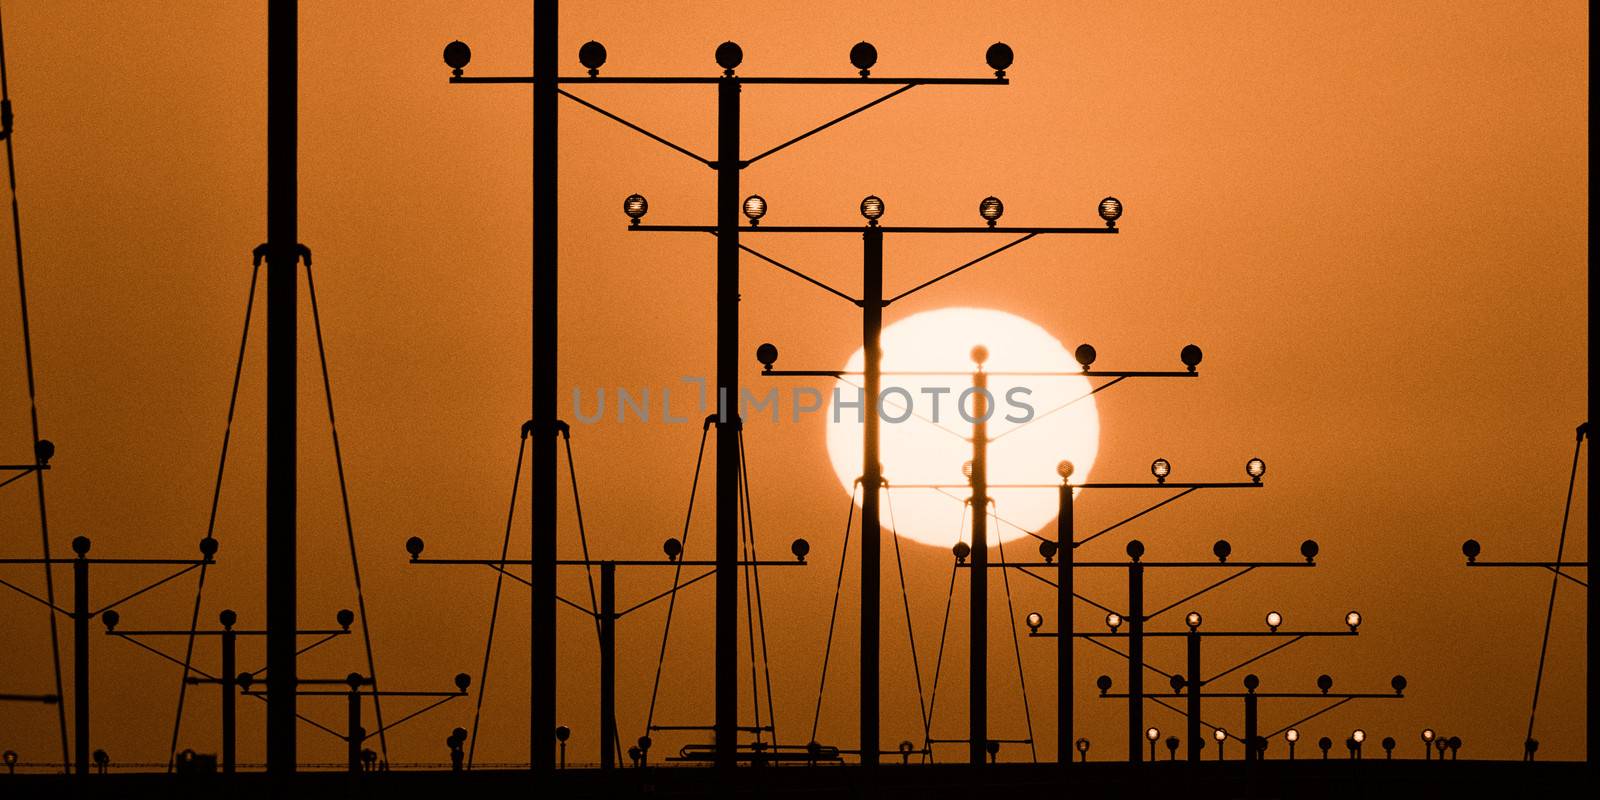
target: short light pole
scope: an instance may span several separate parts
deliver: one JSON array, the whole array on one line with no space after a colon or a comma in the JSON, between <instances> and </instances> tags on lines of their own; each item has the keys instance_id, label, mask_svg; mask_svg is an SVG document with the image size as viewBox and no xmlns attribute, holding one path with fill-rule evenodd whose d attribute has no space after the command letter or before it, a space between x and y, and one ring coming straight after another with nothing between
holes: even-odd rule
<instances>
[{"instance_id":1,"label":"short light pole","mask_svg":"<svg viewBox=\"0 0 1600 800\"><path fill-rule=\"evenodd\" d=\"M594 613L565 600L568 606L593 616L596 621L600 647L600 669L599 704L601 735L599 744L601 770L616 768L616 754L620 747L615 714L616 621L627 614L674 595L677 590L716 574L723 565L717 560L686 560L682 558L683 545L677 538L670 538L662 544L666 560L556 560L556 566L599 567L601 577L599 607ZM675 582L673 588L620 611L616 610L616 571L619 566L681 569L686 567L707 569L704 573L681 584ZM532 560L424 558L425 540L414 535L405 542L411 565L467 565L486 566L520 581L520 577L506 571L509 566L531 566ZM795 539L790 546L796 560L739 560L734 567L804 566L811 546L803 539ZM565 739L561 734L565 725L556 730L564 764ZM641 738L640 757L641 762L650 742L647 736Z\"/></svg>"},{"instance_id":2,"label":"short light pole","mask_svg":"<svg viewBox=\"0 0 1600 800\"><path fill-rule=\"evenodd\" d=\"M346 768L349 773L361 773L363 758L362 743L367 739L392 729L454 699L466 696L471 680L467 673L459 673L454 677L455 691L424 691L380 690L374 689L372 677L353 672L342 678L300 678L297 683L303 687L325 686L330 688L302 688L295 690L298 696L339 697L346 701L346 731L342 734L320 725L316 726L346 742L347 751ZM378 697L406 697L434 699L431 703L373 731L367 731L361 724L361 696ZM268 694L271 688L270 681L261 689L253 689L255 679L250 673L241 673L238 678L241 694L258 697Z\"/></svg>"},{"instance_id":3,"label":"short light pole","mask_svg":"<svg viewBox=\"0 0 1600 800\"><path fill-rule=\"evenodd\" d=\"M1145 735L1149 743L1150 753L1150 760L1152 763L1156 761L1156 751L1157 743L1160 737L1160 732L1157 728L1152 726L1147 729Z\"/></svg>"},{"instance_id":4,"label":"short light pole","mask_svg":"<svg viewBox=\"0 0 1600 800\"><path fill-rule=\"evenodd\" d=\"M1284 733L1284 737L1288 747L1289 757L1292 762L1295 758L1295 747L1299 738L1299 731L1295 728L1291 728Z\"/></svg>"},{"instance_id":5,"label":"short light pole","mask_svg":"<svg viewBox=\"0 0 1600 800\"><path fill-rule=\"evenodd\" d=\"M1214 730L1213 734L1217 744L1218 761L1225 760L1224 746L1228 736L1225 729L1219 727Z\"/></svg>"},{"instance_id":6,"label":"short light pole","mask_svg":"<svg viewBox=\"0 0 1600 800\"><path fill-rule=\"evenodd\" d=\"M74 654L74 771L79 775L89 775L91 763L90 742L90 620L144 593L190 572L213 563L218 544L215 538L208 537L200 540L201 559L88 558L92 543L88 537L78 536L70 543L76 558L42 558L0 559L0 565L45 565L47 569L56 565L70 565L73 573L73 600L70 611L2 580L0 585L13 590L69 618L73 622ZM90 571L94 566L179 566L178 571L98 609L92 608L90 601Z\"/></svg>"},{"instance_id":7,"label":"short light pole","mask_svg":"<svg viewBox=\"0 0 1600 800\"><path fill-rule=\"evenodd\" d=\"M255 638L268 636L266 630L236 630L237 614L231 609L225 609L218 614L222 629L204 630L129 630L119 628L121 617L116 610L105 610L101 616L107 635L121 637L168 660L182 664L182 660L137 640L145 638L202 636L219 638L221 647L221 672L213 676L190 667L197 675L184 676L189 685L214 684L221 688L222 768L225 774L235 772L237 731L236 718L237 691L242 679L254 680L265 668L249 672L237 672L237 641L239 637ZM356 615L348 609L342 609L335 615L339 628L323 630L313 629L297 631L298 635L322 637L309 645L297 649L298 656L337 637L349 634Z\"/></svg>"},{"instance_id":8,"label":"short light pole","mask_svg":"<svg viewBox=\"0 0 1600 800\"><path fill-rule=\"evenodd\" d=\"M1424 746L1424 750L1425 760L1432 760L1432 746L1436 736L1435 731L1430 728L1426 728L1421 732L1420 737Z\"/></svg>"}]
</instances>

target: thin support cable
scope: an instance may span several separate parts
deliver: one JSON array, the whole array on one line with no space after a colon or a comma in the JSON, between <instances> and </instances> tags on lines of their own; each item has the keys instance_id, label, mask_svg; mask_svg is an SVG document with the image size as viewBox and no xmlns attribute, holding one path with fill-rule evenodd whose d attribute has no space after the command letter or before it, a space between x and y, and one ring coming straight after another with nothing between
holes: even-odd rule
<instances>
[{"instance_id":1,"label":"thin support cable","mask_svg":"<svg viewBox=\"0 0 1600 800\"><path fill-rule=\"evenodd\" d=\"M22 236L14 154L14 130L4 46L3 22L0 22L0 117L3 123L10 192L24 358L26 370L32 442L37 453L41 439L25 277ZM44 475L44 470L34 470L43 554L47 606L56 607L53 578L48 561L51 557ZM58 624L54 614L48 614L56 697L64 697ZM56 703L64 771L69 771L70 753L67 731L66 703Z\"/></svg>"},{"instance_id":2,"label":"thin support cable","mask_svg":"<svg viewBox=\"0 0 1600 800\"><path fill-rule=\"evenodd\" d=\"M191 672L208 680L215 680L219 679L197 668L191 667L178 658L141 641L131 636L117 635L121 639L133 644L170 662L186 667L186 671Z\"/></svg>"},{"instance_id":3,"label":"thin support cable","mask_svg":"<svg viewBox=\"0 0 1600 800\"><path fill-rule=\"evenodd\" d=\"M640 609L652 603L667 597L679 589L687 588L702 580L715 574L715 568L711 568L697 576L681 583L676 586L663 591L624 610L616 613L616 617L620 618Z\"/></svg>"},{"instance_id":4,"label":"thin support cable","mask_svg":"<svg viewBox=\"0 0 1600 800\"><path fill-rule=\"evenodd\" d=\"M1527 739L1532 739L1546 656L1560 574L1557 572L1552 578L1547 615L1544 627L1533 695L1530 710ZM1575 447L1571 472L1555 562L1559 564L1563 555L1577 468L1584 438L1581 434Z\"/></svg>"},{"instance_id":5,"label":"thin support cable","mask_svg":"<svg viewBox=\"0 0 1600 800\"><path fill-rule=\"evenodd\" d=\"M13 590L24 596L57 612L70 617L73 612L55 605L55 604L28 591L6 580L0 578L0 585Z\"/></svg>"},{"instance_id":6,"label":"thin support cable","mask_svg":"<svg viewBox=\"0 0 1600 800\"><path fill-rule=\"evenodd\" d=\"M593 569L587 545L586 530L583 519L574 462L569 433L563 433L563 440L568 461L568 468L572 489L576 518L580 536L580 543L591 600L589 612L594 618L596 628L597 640L600 632L599 606L594 582Z\"/></svg>"},{"instance_id":7,"label":"thin support cable","mask_svg":"<svg viewBox=\"0 0 1600 800\"><path fill-rule=\"evenodd\" d=\"M650 733L659 693L660 683L675 607L682 569L681 564L673 570L673 581L662 637L647 715L645 735ZM702 438L699 446L687 509L680 541L680 545L686 549L703 461L705 446L711 427L707 424L702 427Z\"/></svg>"},{"instance_id":8,"label":"thin support cable","mask_svg":"<svg viewBox=\"0 0 1600 800\"><path fill-rule=\"evenodd\" d=\"M836 580L836 588L831 610L823 660L820 673L819 685L815 707L813 725L809 741L815 741L820 721L820 715L831 653L831 648L847 558L850 536L856 504L856 490L861 485L858 481L853 487L844 533L838 576Z\"/></svg>"},{"instance_id":9,"label":"thin support cable","mask_svg":"<svg viewBox=\"0 0 1600 800\"><path fill-rule=\"evenodd\" d=\"M379 732L380 749L384 763L388 762L386 736L383 732L383 719L373 651L351 514L348 489L342 459L342 452L335 419L330 377L311 266L308 260L306 266L308 296L311 303L315 333L327 408L344 520L357 598L358 610L373 696L374 713Z\"/></svg>"},{"instance_id":10,"label":"thin support cable","mask_svg":"<svg viewBox=\"0 0 1600 800\"><path fill-rule=\"evenodd\" d=\"M1335 709L1356 698L1347 697L1339 700L1324 708L1268 734L1262 738L1269 739L1273 738L1279 734Z\"/></svg>"},{"instance_id":11,"label":"thin support cable","mask_svg":"<svg viewBox=\"0 0 1600 800\"><path fill-rule=\"evenodd\" d=\"M1086 641L1121 657L1125 660L1130 660L1130 655L1111 646L1103 643L1094 638L1085 638ZM1147 670L1154 672L1170 680L1172 674L1155 667L1147 662L1143 662L1142 667Z\"/></svg>"},{"instance_id":12,"label":"thin support cable","mask_svg":"<svg viewBox=\"0 0 1600 800\"><path fill-rule=\"evenodd\" d=\"M1082 540L1075 542L1073 546L1081 546L1103 535L1134 521L1199 489L1201 487L1191 487L1181 492L1118 522Z\"/></svg>"},{"instance_id":13,"label":"thin support cable","mask_svg":"<svg viewBox=\"0 0 1600 800\"><path fill-rule=\"evenodd\" d=\"M557 93L599 114L695 160L708 167L716 167L713 162L646 129L557 87Z\"/></svg>"},{"instance_id":14,"label":"thin support cable","mask_svg":"<svg viewBox=\"0 0 1600 800\"><path fill-rule=\"evenodd\" d=\"M1303 639L1305 636L1296 636L1244 661L1201 681L1202 686L1210 683L1289 646Z\"/></svg>"},{"instance_id":15,"label":"thin support cable","mask_svg":"<svg viewBox=\"0 0 1600 800\"><path fill-rule=\"evenodd\" d=\"M952 611L955 582L959 570L957 565L952 564L946 604L943 617L933 679L929 697L927 718L924 725L923 763L929 763L932 758L932 748L931 727L934 721L938 687L942 671L942 658L947 639L948 627ZM965 541L966 531L966 506L963 506L957 537L959 543Z\"/></svg>"},{"instance_id":16,"label":"thin support cable","mask_svg":"<svg viewBox=\"0 0 1600 800\"><path fill-rule=\"evenodd\" d=\"M760 686L758 672L758 661L755 650L756 640L754 624L753 591L751 574L753 566L749 563L754 558L749 545L749 531L746 525L747 499L743 492L739 492L736 499L740 545L745 563L743 570L744 588L744 597L746 606L747 640L751 676L750 683L756 742L762 741L760 698ZM742 490L743 484L742 478L739 482ZM741 474L744 466L741 462Z\"/></svg>"},{"instance_id":17,"label":"thin support cable","mask_svg":"<svg viewBox=\"0 0 1600 800\"><path fill-rule=\"evenodd\" d=\"M170 575L135 591L101 608L90 613L91 617L97 616L136 597L161 586L198 568L202 568L208 562L201 562L197 564L189 565Z\"/></svg>"},{"instance_id":18,"label":"thin support cable","mask_svg":"<svg viewBox=\"0 0 1600 800\"><path fill-rule=\"evenodd\" d=\"M1038 235L1037 233L1029 233L1023 236L943 273L908 290L900 293L885 301L884 305L891 304L910 295L958 273L979 263L1027 241Z\"/></svg>"},{"instance_id":19,"label":"thin support cable","mask_svg":"<svg viewBox=\"0 0 1600 800\"><path fill-rule=\"evenodd\" d=\"M1257 567L1246 567L1231 575L1215 582L1168 605L1156 611L1145 616L1146 622L1182 604L1247 574Z\"/></svg>"},{"instance_id":20,"label":"thin support cable","mask_svg":"<svg viewBox=\"0 0 1600 800\"><path fill-rule=\"evenodd\" d=\"M213 538L231 437L231 429L237 407L237 400L259 278L260 262L255 262L252 267L243 328L230 395L223 438L205 538ZM166 771L170 773L175 769L177 749L187 692L188 680L198 625L198 620L209 565L202 565L198 578L183 662L184 671L180 684Z\"/></svg>"},{"instance_id":21,"label":"thin support cable","mask_svg":"<svg viewBox=\"0 0 1600 800\"><path fill-rule=\"evenodd\" d=\"M887 94L790 139L759 154L745 161L743 165L747 167L768 156L772 155L797 143L891 99L919 85L915 83L908 83Z\"/></svg>"},{"instance_id":22,"label":"thin support cable","mask_svg":"<svg viewBox=\"0 0 1600 800\"><path fill-rule=\"evenodd\" d=\"M860 305L861 301L815 278L774 259L748 246L741 243L739 249L750 254L767 263L804 280L855 305ZM706 231L715 238L717 231Z\"/></svg>"},{"instance_id":23,"label":"thin support cable","mask_svg":"<svg viewBox=\"0 0 1600 800\"><path fill-rule=\"evenodd\" d=\"M503 567L498 567L485 647L465 765L468 770L472 767L477 735L481 718L481 711L486 690L490 660L504 580L508 574ZM519 445L506 522L505 531L500 558L502 562L507 558L528 435L521 435L519 439Z\"/></svg>"},{"instance_id":24,"label":"thin support cable","mask_svg":"<svg viewBox=\"0 0 1600 800\"><path fill-rule=\"evenodd\" d=\"M892 492L884 492L891 519L891 531L905 615L908 638L913 664L915 683L917 690L921 720L925 731L929 726L928 710L920 672L920 661L917 650L912 622L912 615L909 606L909 595L906 583L897 524L892 499Z\"/></svg>"},{"instance_id":25,"label":"thin support cable","mask_svg":"<svg viewBox=\"0 0 1600 800\"><path fill-rule=\"evenodd\" d=\"M1117 384L1126 379L1126 375L1116 378L1043 413L1032 417L1010 429L990 438L989 442L992 443L1020 430L1032 423L1054 414Z\"/></svg>"},{"instance_id":26,"label":"thin support cable","mask_svg":"<svg viewBox=\"0 0 1600 800\"><path fill-rule=\"evenodd\" d=\"M764 603L759 574L759 558L756 543L752 505L750 499L749 469L746 460L742 426L738 433L740 448L740 473L744 494L745 513L750 532L750 561L757 562L753 567L757 623L761 639L761 653L766 684L766 692L768 707L768 723L773 739L774 746L779 741L775 723L775 707L772 694L771 665L764 619ZM757 724L758 729L760 724L758 719Z\"/></svg>"},{"instance_id":27,"label":"thin support cable","mask_svg":"<svg viewBox=\"0 0 1600 800\"><path fill-rule=\"evenodd\" d=\"M1000 523L1040 541L1054 541L995 514L991 512L991 517ZM964 505L968 503L969 499L951 493L943 488L936 488L932 490Z\"/></svg>"},{"instance_id":28,"label":"thin support cable","mask_svg":"<svg viewBox=\"0 0 1600 800\"><path fill-rule=\"evenodd\" d=\"M1033 761L1037 762L1037 751L1033 741L1034 737L1031 721L1031 713L1020 649L1020 636L1018 631L1015 609L1009 579L1009 571L1005 566L1007 562L1004 550L1003 537L997 537L998 553L1000 557L1001 571L1004 586L1017 666L1029 746Z\"/></svg>"}]
</instances>

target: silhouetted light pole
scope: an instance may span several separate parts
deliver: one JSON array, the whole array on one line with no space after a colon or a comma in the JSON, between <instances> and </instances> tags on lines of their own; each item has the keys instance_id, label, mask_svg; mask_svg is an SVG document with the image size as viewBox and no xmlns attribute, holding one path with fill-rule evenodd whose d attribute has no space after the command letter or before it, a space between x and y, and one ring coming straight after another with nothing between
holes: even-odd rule
<instances>
[{"instance_id":1,"label":"silhouetted light pole","mask_svg":"<svg viewBox=\"0 0 1600 800\"><path fill-rule=\"evenodd\" d=\"M1544 632L1545 644L1541 649L1524 747L1525 759L1530 761L1537 744L1534 739L1534 723L1542 680L1548 639L1552 622L1559 579L1564 578L1584 588L1587 596L1587 640L1594 642L1593 622L1596 612L1596 602L1587 582L1562 569L1583 568L1593 572L1595 549L1590 546L1587 561L1562 561L1579 460L1588 430L1588 421L1577 426L1571 473L1563 514L1556 559L1552 561L1512 561L1490 562L1477 560L1483 549L1477 539L1467 539L1461 547L1469 567L1545 569L1553 574ZM1586 693L1587 715L1586 759L1592 768L1595 763L1592 744L1596 736L1595 681L1594 665L1591 658L1586 667Z\"/></svg>"},{"instance_id":2,"label":"silhouetted light pole","mask_svg":"<svg viewBox=\"0 0 1600 800\"><path fill-rule=\"evenodd\" d=\"M71 546L76 558L40 558L0 559L0 565L45 565L47 569L53 565L68 564L73 570L73 601L71 610L62 608L4 581L0 584L44 605L72 620L74 639L74 767L77 774L88 775L90 765L90 694L89 621L95 617L112 611L117 606L202 566L213 563L218 544L216 539L208 537L200 541L201 559L189 559L88 558L92 542L86 537L80 536L72 539ZM130 566L181 566L178 571L96 610L90 604L90 567L107 565Z\"/></svg>"},{"instance_id":3,"label":"silhouetted light pole","mask_svg":"<svg viewBox=\"0 0 1600 800\"><path fill-rule=\"evenodd\" d=\"M453 699L466 696L471 680L467 673L458 673L454 678L456 691L427 691L375 690L371 677L352 672L344 678L303 678L299 680L299 686L343 686L343 689L297 689L296 694L302 696L339 697L345 699L347 713L346 732L341 734L319 725L322 729L339 737L347 743L347 772L358 773L362 771L363 752L361 745L365 740L394 728ZM411 697L435 699L432 703L370 732L361 725L361 696L378 697ZM250 673L242 673L236 678L242 694L250 697L271 693L270 670L267 685L264 690L253 690L254 678Z\"/></svg>"},{"instance_id":4,"label":"silhouetted light pole","mask_svg":"<svg viewBox=\"0 0 1600 800\"><path fill-rule=\"evenodd\" d=\"M880 560L881 532L880 490L885 488L880 455L883 308L1042 234L1115 234L1123 206L1114 198L1105 198L1099 207L1104 226L1071 228L1030 226L999 228L996 224L1004 208L996 198L990 197L980 203L980 214L988 223L984 226L884 226L880 222L887 208L883 199L871 194L859 204L866 226L759 226L768 209L766 199L753 195L745 201L744 210L751 224L743 233L860 234L863 240L862 297L857 299L743 244L738 249L862 308L863 394L871 410L863 416L861 576L860 699L861 751L879 751ZM934 278L886 299L884 287L884 234L998 234L1021 237L944 272ZM843 377L852 373L839 370L774 370L779 349L767 342L756 350L765 377ZM969 711L969 720L976 719L969 740L969 761L974 764L986 764L982 714ZM685 226L640 226L652 229L690 230ZM1070 754L1063 746L1059 755L1063 763L1070 763ZM986 621L974 617L973 624L986 626ZM986 688L973 685L973 693Z\"/></svg>"},{"instance_id":5,"label":"silhouetted light pole","mask_svg":"<svg viewBox=\"0 0 1600 800\"><path fill-rule=\"evenodd\" d=\"M226 608L218 614L222 628L215 630L135 630L119 629L120 614L114 610L105 610L101 616L108 635L121 637L172 662L183 664L183 660L136 640L145 637L217 636L221 646L221 672L214 677L190 667L198 676L185 676L185 682L191 685L216 684L221 688L222 772L233 773L236 767L236 700L238 687L250 681L263 670L237 672L237 641L239 637L266 637L267 630L240 630L233 627L237 622L237 613ZM349 634L356 615L348 609L343 609L335 614L339 629L314 629L296 631L299 636L317 636L322 637L308 646L297 648L297 656L340 636Z\"/></svg>"},{"instance_id":6,"label":"silhouetted light pole","mask_svg":"<svg viewBox=\"0 0 1600 800\"><path fill-rule=\"evenodd\" d=\"M599 607L594 613L562 598L567 605L596 619L600 646L600 768L609 770L615 767L615 753L619 748L615 709L616 621L627 614L670 596L677 591L715 573L722 568L719 561L694 561L681 559L682 545L676 538L670 538L662 545L668 560L557 560L557 566L599 566L601 576ZM687 582L620 611L616 610L616 569L620 567L709 567L707 572ZM504 574L507 567L532 564L531 560L421 558L426 543L419 537L411 537L406 544L411 563L429 565L469 565L488 566ZM735 562L735 567L786 566L803 566L810 546L804 539L796 539L790 544L795 561L743 560ZM641 761L648 749L649 737L641 737ZM565 738L558 729L557 734L564 760Z\"/></svg>"},{"instance_id":7,"label":"silhouetted light pole","mask_svg":"<svg viewBox=\"0 0 1600 800\"><path fill-rule=\"evenodd\" d=\"M600 77L607 51L597 42L586 43L578 52L587 77L558 77L554 61L556 2L545 0L536 4L535 76L465 76L471 53L465 44L453 41L445 50L445 61L452 69L451 83L511 84L532 83L535 91L535 148L536 160L534 320L536 325L534 359L535 419L555 419L555 221L556 95L563 96L717 171L717 280L716 297L718 432L716 456L716 553L721 568L716 579L715 662L715 707L718 765L730 769L737 761L737 597L739 450L729 407L738 401L739 181L742 169L919 85L1005 85L1004 71L1013 62L1010 47L996 43L985 54L995 78L873 78L869 70L876 60L876 50L863 42L852 49L851 60L861 73L860 78L746 77L735 74L744 54L737 44L726 41L715 50L715 61L723 70L721 77ZM563 89L558 84L630 84L715 86L717 90L717 159L706 159ZM894 85L895 91L750 158L740 157L740 92L745 85ZM535 609L534 740L554 722L554 538L536 544ZM535 537L541 524L550 524L553 538L555 476L552 468L534 474ZM649 205L637 194L624 203L637 228ZM535 756L535 767L548 766L547 756ZM876 749L863 758L876 764ZM537 469L549 460L533 459Z\"/></svg>"}]
</instances>

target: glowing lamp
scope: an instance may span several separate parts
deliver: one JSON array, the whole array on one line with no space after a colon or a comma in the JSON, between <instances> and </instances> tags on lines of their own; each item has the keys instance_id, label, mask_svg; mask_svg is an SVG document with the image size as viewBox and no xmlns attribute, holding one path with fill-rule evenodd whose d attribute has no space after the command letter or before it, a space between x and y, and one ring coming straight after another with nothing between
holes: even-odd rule
<instances>
[{"instance_id":1,"label":"glowing lamp","mask_svg":"<svg viewBox=\"0 0 1600 800\"><path fill-rule=\"evenodd\" d=\"M1275 632L1282 623L1282 615L1276 611L1270 611L1266 617L1266 623L1270 631Z\"/></svg>"},{"instance_id":2,"label":"glowing lamp","mask_svg":"<svg viewBox=\"0 0 1600 800\"><path fill-rule=\"evenodd\" d=\"M1264 475L1266 468L1265 462L1259 458L1252 458L1247 462L1246 469L1247 473L1255 483L1259 483Z\"/></svg>"},{"instance_id":3,"label":"glowing lamp","mask_svg":"<svg viewBox=\"0 0 1600 800\"><path fill-rule=\"evenodd\" d=\"M1110 630L1115 633L1123 622L1123 618L1118 614L1114 612L1110 612L1105 616L1105 621Z\"/></svg>"},{"instance_id":4,"label":"glowing lamp","mask_svg":"<svg viewBox=\"0 0 1600 800\"><path fill-rule=\"evenodd\" d=\"M1152 462L1150 469L1152 474L1156 479L1157 483L1164 483L1165 479L1169 476L1172 468L1170 462L1163 458L1159 458Z\"/></svg>"},{"instance_id":5,"label":"glowing lamp","mask_svg":"<svg viewBox=\"0 0 1600 800\"><path fill-rule=\"evenodd\" d=\"M1198 629L1202 623L1202 616L1199 612L1191 611L1185 616L1185 622L1191 631Z\"/></svg>"},{"instance_id":6,"label":"glowing lamp","mask_svg":"<svg viewBox=\"0 0 1600 800\"><path fill-rule=\"evenodd\" d=\"M625 199L624 206L624 213L632 220L631 225L639 225L641 218L648 212L648 203L644 196L637 194L631 194Z\"/></svg>"},{"instance_id":7,"label":"glowing lamp","mask_svg":"<svg viewBox=\"0 0 1600 800\"><path fill-rule=\"evenodd\" d=\"M863 217L868 220L870 225L877 225L877 220L884 214L885 208L884 201L879 197L875 195L869 195L861 201L860 208L860 212Z\"/></svg>"},{"instance_id":8,"label":"glowing lamp","mask_svg":"<svg viewBox=\"0 0 1600 800\"><path fill-rule=\"evenodd\" d=\"M1345 622L1354 633L1362 622L1362 618L1359 612L1355 611L1350 611L1345 618Z\"/></svg>"},{"instance_id":9,"label":"glowing lamp","mask_svg":"<svg viewBox=\"0 0 1600 800\"><path fill-rule=\"evenodd\" d=\"M1114 197L1106 197L1099 203L1098 212L1101 218L1107 223L1107 227L1111 228L1115 228L1116 222L1123 213L1123 207L1121 201Z\"/></svg>"},{"instance_id":10,"label":"glowing lamp","mask_svg":"<svg viewBox=\"0 0 1600 800\"><path fill-rule=\"evenodd\" d=\"M1030 612L1026 617L1026 623L1031 632L1037 632L1043 621L1042 615L1038 612Z\"/></svg>"},{"instance_id":11,"label":"glowing lamp","mask_svg":"<svg viewBox=\"0 0 1600 800\"><path fill-rule=\"evenodd\" d=\"M751 195L745 199L742 205L742 211L749 220L752 227L759 226L759 220L767 213L767 203L761 195Z\"/></svg>"},{"instance_id":12,"label":"glowing lamp","mask_svg":"<svg viewBox=\"0 0 1600 800\"><path fill-rule=\"evenodd\" d=\"M992 195L981 200L979 210L980 216L984 219L989 227L995 227L1004 212L1004 207L1002 201Z\"/></svg>"}]
</instances>

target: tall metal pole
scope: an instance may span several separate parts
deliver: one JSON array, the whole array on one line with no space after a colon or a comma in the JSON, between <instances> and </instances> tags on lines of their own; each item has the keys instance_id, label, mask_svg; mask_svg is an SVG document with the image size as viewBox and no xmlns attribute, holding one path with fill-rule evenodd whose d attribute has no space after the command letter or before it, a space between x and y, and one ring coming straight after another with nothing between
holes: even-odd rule
<instances>
[{"instance_id":1,"label":"tall metal pole","mask_svg":"<svg viewBox=\"0 0 1600 800\"><path fill-rule=\"evenodd\" d=\"M719 63L725 63L725 73L718 81L717 189L716 302L716 423L714 540L715 579L714 624L714 765L720 770L730 770L737 766L738 730L738 577L740 473L738 432L742 424L737 412L739 397L739 256L740 170L741 85L733 70L739 61L736 46L732 62L723 62L719 47Z\"/></svg>"},{"instance_id":2,"label":"tall metal pole","mask_svg":"<svg viewBox=\"0 0 1600 800\"><path fill-rule=\"evenodd\" d=\"M363 734L361 723L360 696L361 676L351 675L349 681L349 691L347 698L347 771L353 773L360 772L360 753Z\"/></svg>"},{"instance_id":3,"label":"tall metal pole","mask_svg":"<svg viewBox=\"0 0 1600 800\"><path fill-rule=\"evenodd\" d=\"M860 759L863 766L875 766L879 763L880 612L880 490L882 478L880 447L881 336L883 300L883 233L873 220L863 233L863 344L865 356L864 440L861 557L860 716Z\"/></svg>"},{"instance_id":4,"label":"tall metal pole","mask_svg":"<svg viewBox=\"0 0 1600 800\"><path fill-rule=\"evenodd\" d=\"M615 562L603 561L600 565L601 580L600 637L600 765L603 770L613 769L615 765L616 738L615 685L616 658L615 639Z\"/></svg>"},{"instance_id":5,"label":"tall metal pole","mask_svg":"<svg viewBox=\"0 0 1600 800\"><path fill-rule=\"evenodd\" d=\"M557 0L538 0L534 7L534 61L533 112L534 122L532 301L532 387L531 410L535 437L543 437L552 451L534 448L530 456L532 572L531 645L531 702L530 763L536 773L555 769L553 738L556 725L557 677L557 617L556 612L557 462L556 441L558 357L558 245L557 54L558 8Z\"/></svg>"},{"instance_id":6,"label":"tall metal pole","mask_svg":"<svg viewBox=\"0 0 1600 800\"><path fill-rule=\"evenodd\" d=\"M1188 761L1199 763L1204 742L1201 736L1201 649L1201 636L1197 630L1191 630L1186 636L1187 651L1186 682L1187 695L1186 734L1188 741Z\"/></svg>"},{"instance_id":7,"label":"tall metal pole","mask_svg":"<svg viewBox=\"0 0 1600 800\"><path fill-rule=\"evenodd\" d=\"M297 286L298 262L297 201L297 0L271 0L269 7L268 56L267 341L266 570L267 640L267 771L277 776L296 771L297 681L296 665L297 587Z\"/></svg>"},{"instance_id":8,"label":"tall metal pole","mask_svg":"<svg viewBox=\"0 0 1600 800\"><path fill-rule=\"evenodd\" d=\"M1139 763L1143 760L1142 741L1144 728L1142 718L1143 690L1143 596L1144 567L1136 562L1129 567L1129 613L1127 621L1129 626L1129 684L1128 711L1129 763Z\"/></svg>"},{"instance_id":9,"label":"tall metal pole","mask_svg":"<svg viewBox=\"0 0 1600 800\"><path fill-rule=\"evenodd\" d=\"M89 606L89 564L86 558L87 540L81 540L86 545L78 552L73 564L73 582L74 682L74 726L75 730L74 753L76 774L88 775L90 771L90 693L89 624L91 613Z\"/></svg>"},{"instance_id":10,"label":"tall metal pole","mask_svg":"<svg viewBox=\"0 0 1600 800\"><path fill-rule=\"evenodd\" d=\"M715 696L714 701L715 765L729 771L737 765L738 699L738 547L739 455L737 433L739 280L738 221L740 214L740 82L729 74L718 82L716 337L717 428L715 514Z\"/></svg>"},{"instance_id":11,"label":"tall metal pole","mask_svg":"<svg viewBox=\"0 0 1600 800\"><path fill-rule=\"evenodd\" d=\"M1056 615L1058 620L1057 652L1058 660L1058 762L1064 768L1072 763L1074 682L1073 645L1074 622L1073 618L1074 504L1073 491L1064 478L1060 493L1058 517L1057 582L1058 586Z\"/></svg>"},{"instance_id":12,"label":"tall metal pole","mask_svg":"<svg viewBox=\"0 0 1600 800\"><path fill-rule=\"evenodd\" d=\"M986 764L987 728L987 502L987 419L989 411L987 402L987 377L980 363L973 377L973 454L971 475L972 493L971 595L969 649L969 762L974 765Z\"/></svg>"},{"instance_id":13,"label":"tall metal pole","mask_svg":"<svg viewBox=\"0 0 1600 800\"><path fill-rule=\"evenodd\" d=\"M1249 690L1244 699L1244 717L1245 731L1243 740L1245 749L1245 761L1250 762L1255 761L1260 757L1257 748L1258 726L1258 699L1253 690Z\"/></svg>"},{"instance_id":14,"label":"tall metal pole","mask_svg":"<svg viewBox=\"0 0 1600 800\"><path fill-rule=\"evenodd\" d=\"M222 690L221 707L223 772L227 774L235 772L236 766L236 723L237 673L236 650L237 634L233 632L231 624L226 624L224 632L221 637L222 658L222 668L219 682Z\"/></svg>"}]
</instances>

